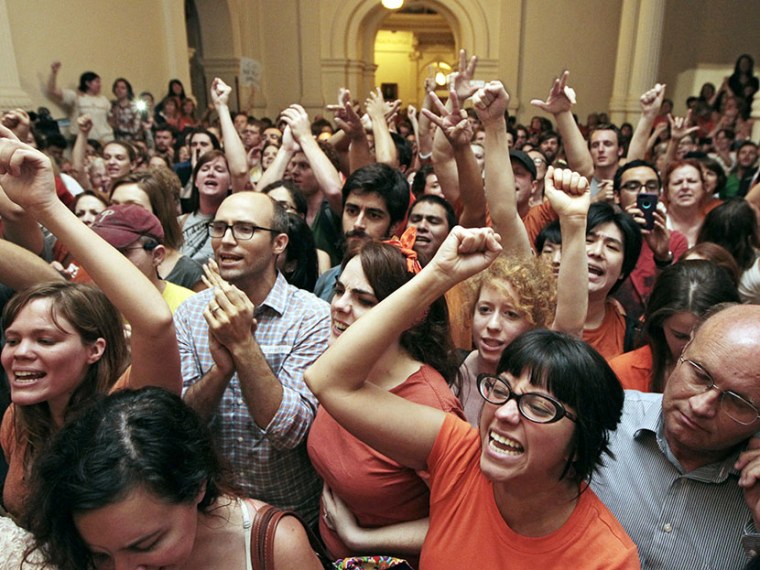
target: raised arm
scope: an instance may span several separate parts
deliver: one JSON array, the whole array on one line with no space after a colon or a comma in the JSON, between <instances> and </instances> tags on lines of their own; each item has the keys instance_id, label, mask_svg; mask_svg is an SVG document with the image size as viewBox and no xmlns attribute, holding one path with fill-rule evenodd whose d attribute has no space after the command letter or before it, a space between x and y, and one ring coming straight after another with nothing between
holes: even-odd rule
<instances>
[{"instance_id":1,"label":"raised arm","mask_svg":"<svg viewBox=\"0 0 760 570\"><path fill-rule=\"evenodd\" d=\"M445 418L443 411L408 401L366 381L371 369L387 347L415 322L429 305L452 286L488 266L501 251L498 236L490 229L466 230L457 226L450 233L431 262L415 277L351 325L323 355L305 373L306 382L326 410L345 428L359 439L402 464L418 470L423 468Z\"/></svg>"},{"instance_id":2,"label":"raised arm","mask_svg":"<svg viewBox=\"0 0 760 570\"><path fill-rule=\"evenodd\" d=\"M629 146L627 157L628 161L639 159L645 159L648 147L649 138L655 120L662 105L665 93L665 85L657 83L652 89L645 92L640 98L641 116L631 139Z\"/></svg>"},{"instance_id":3,"label":"raised arm","mask_svg":"<svg viewBox=\"0 0 760 570\"><path fill-rule=\"evenodd\" d=\"M545 179L545 194L559 217L562 239L562 254L557 285L557 307L551 329L581 337L587 314L588 298L588 265L586 249L586 222L590 201L590 189L587 179L570 170L555 169L550 166L547 171Z\"/></svg>"},{"instance_id":4,"label":"raised arm","mask_svg":"<svg viewBox=\"0 0 760 570\"><path fill-rule=\"evenodd\" d=\"M48 281L58 281L63 280L63 276L42 259L26 249L0 238L0 281L15 291L19 291L41 282Z\"/></svg>"},{"instance_id":5,"label":"raised arm","mask_svg":"<svg viewBox=\"0 0 760 570\"><path fill-rule=\"evenodd\" d=\"M494 229L502 236L504 251L510 255L529 256L531 251L528 235L517 209L516 188L509 155L505 115L510 98L501 82L495 81L478 90L473 98L474 107L483 125L486 134L485 143L485 194Z\"/></svg>"},{"instance_id":6,"label":"raised arm","mask_svg":"<svg viewBox=\"0 0 760 570\"><path fill-rule=\"evenodd\" d=\"M398 168L398 155L396 147L390 134L386 116L390 109L386 105L381 91L378 87L375 91L371 91L365 103L366 111L372 123L372 130L374 138L375 152L375 156L376 162L389 165L394 168Z\"/></svg>"},{"instance_id":7,"label":"raised arm","mask_svg":"<svg viewBox=\"0 0 760 570\"><path fill-rule=\"evenodd\" d=\"M665 166L675 160L678 146L680 141L688 135L698 130L699 126L689 126L693 124L693 115L690 108L686 117L675 117L671 114L667 115L670 126L670 138L667 147L665 157Z\"/></svg>"},{"instance_id":8,"label":"raised arm","mask_svg":"<svg viewBox=\"0 0 760 570\"><path fill-rule=\"evenodd\" d=\"M31 125L30 118L27 112L22 109L18 108L5 113L2 118L2 124L14 133L21 142L32 143L34 138L31 135Z\"/></svg>"},{"instance_id":9,"label":"raised arm","mask_svg":"<svg viewBox=\"0 0 760 570\"><path fill-rule=\"evenodd\" d=\"M417 139L419 165L428 164L431 162L433 149L433 135L431 131L431 122L424 114L420 113L419 117ZM425 97L422 104L421 110L426 109L431 110L431 104L430 93L434 91L435 85L434 81L430 78L426 78L425 83Z\"/></svg>"},{"instance_id":10,"label":"raised arm","mask_svg":"<svg viewBox=\"0 0 760 570\"><path fill-rule=\"evenodd\" d=\"M50 99L59 104L63 101L63 93L57 82L57 78L61 65L61 61L54 61L51 65L46 87L47 87L47 94Z\"/></svg>"},{"instance_id":11,"label":"raised arm","mask_svg":"<svg viewBox=\"0 0 760 570\"><path fill-rule=\"evenodd\" d=\"M353 107L350 91L341 87L337 105L328 106L328 109L335 113L335 122L349 141L348 154L348 175L356 170L373 162L367 137L361 118Z\"/></svg>"},{"instance_id":12,"label":"raised arm","mask_svg":"<svg viewBox=\"0 0 760 570\"><path fill-rule=\"evenodd\" d=\"M179 394L181 387L180 361L171 313L157 288L125 257L84 225L56 196L50 159L41 152L16 140L6 128L0 128L0 181L9 197L45 226L60 239L130 324L132 329L131 345L132 359L131 387L135 388L150 385L163 387Z\"/></svg>"},{"instance_id":13,"label":"raised arm","mask_svg":"<svg viewBox=\"0 0 760 570\"><path fill-rule=\"evenodd\" d=\"M342 197L341 193L342 185L339 173L319 146L312 134L308 115L302 106L295 104L282 112L282 118L290 128L295 141L300 147L309 162L318 184L333 211L342 212Z\"/></svg>"},{"instance_id":14,"label":"raised arm","mask_svg":"<svg viewBox=\"0 0 760 570\"><path fill-rule=\"evenodd\" d=\"M90 180L86 167L86 150L88 137L93 125L91 117L86 114L77 118L77 134L74 146L72 152L72 163L75 178L85 190L91 190L92 186Z\"/></svg>"},{"instance_id":15,"label":"raised arm","mask_svg":"<svg viewBox=\"0 0 760 570\"><path fill-rule=\"evenodd\" d=\"M230 173L233 193L245 190L248 179L249 168L245 149L239 134L234 126L228 105L231 87L218 77L213 80L211 91L211 99L219 118L224 147L224 151Z\"/></svg>"},{"instance_id":16,"label":"raised arm","mask_svg":"<svg viewBox=\"0 0 760 570\"><path fill-rule=\"evenodd\" d=\"M422 111L425 116L439 127L439 131L445 136L453 151L458 177L459 197L462 207L459 223L464 227L482 227L486 225L486 203L482 177L470 144L472 137L472 127L467 118L466 112L460 108L456 92L450 91L451 111L446 108L434 93L429 94L440 115L439 117L426 109Z\"/></svg>"},{"instance_id":17,"label":"raised arm","mask_svg":"<svg viewBox=\"0 0 760 570\"><path fill-rule=\"evenodd\" d=\"M290 127L286 126L283 132L282 143L273 161L267 169L263 172L262 176L257 184L257 188L264 188L268 185L279 180L283 179L288 165L294 154L299 148L293 137Z\"/></svg>"},{"instance_id":18,"label":"raised arm","mask_svg":"<svg viewBox=\"0 0 760 570\"><path fill-rule=\"evenodd\" d=\"M558 131L562 138L563 146L569 167L584 177L592 177L594 169L592 158L581 132L572 114L572 108L576 101L574 90L567 85L569 71L565 70L560 77L555 79L553 83L546 101L535 99L531 101L532 105L554 116Z\"/></svg>"},{"instance_id":19,"label":"raised arm","mask_svg":"<svg viewBox=\"0 0 760 570\"><path fill-rule=\"evenodd\" d=\"M461 203L462 199L460 195L459 178L453 149L446 137L440 130L436 130L433 139L433 153L432 158L435 171L442 191L447 200L455 206ZM473 82L473 78L477 67L478 56L472 56L469 61L465 50L460 50L458 71L450 75L449 80L450 88L456 95L458 102L462 104L476 92L477 88ZM431 88L426 99L426 107L433 107L435 94ZM452 102L450 98L446 105L447 110L452 111ZM424 115L429 119L430 115ZM426 90L428 85L426 81Z\"/></svg>"}]
</instances>

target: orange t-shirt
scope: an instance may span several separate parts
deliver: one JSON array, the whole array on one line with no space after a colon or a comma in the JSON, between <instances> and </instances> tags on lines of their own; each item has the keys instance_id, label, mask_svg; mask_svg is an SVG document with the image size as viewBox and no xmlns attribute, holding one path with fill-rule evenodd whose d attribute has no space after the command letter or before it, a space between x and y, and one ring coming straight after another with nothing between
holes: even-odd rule
<instances>
[{"instance_id":1,"label":"orange t-shirt","mask_svg":"<svg viewBox=\"0 0 760 570\"><path fill-rule=\"evenodd\" d=\"M610 360L609 365L615 373L624 389L633 390L637 390L643 392L649 392L652 375L652 353L649 345L645 345L637 349L620 355Z\"/></svg>"},{"instance_id":2,"label":"orange t-shirt","mask_svg":"<svg viewBox=\"0 0 760 570\"><path fill-rule=\"evenodd\" d=\"M525 569L573 568L578 569L639 569L640 565L636 546L616 519L589 487L581 493L576 506L568 521L556 531L542 537L527 537L514 532L502 518L495 500L493 485L483 474L479 466L481 447L478 430L449 414L445 420L428 459L431 481L430 527L422 551L420 569L460 568Z\"/></svg>"},{"instance_id":3,"label":"orange t-shirt","mask_svg":"<svg viewBox=\"0 0 760 570\"><path fill-rule=\"evenodd\" d=\"M558 219L558 216L547 199L542 204L532 207L528 212L523 220L528 236L531 249L535 248L535 241L538 235L545 226Z\"/></svg>"},{"instance_id":4,"label":"orange t-shirt","mask_svg":"<svg viewBox=\"0 0 760 570\"><path fill-rule=\"evenodd\" d=\"M607 299L606 306L605 316L599 328L583 330L583 340L593 347L608 361L624 352L626 326L625 313L621 306L615 300Z\"/></svg>"},{"instance_id":5,"label":"orange t-shirt","mask_svg":"<svg viewBox=\"0 0 760 570\"><path fill-rule=\"evenodd\" d=\"M22 515L24 502L29 492L24 465L24 459L27 447L27 439L23 437L16 437L15 405L11 404L4 414L0 428L0 443L6 460L8 464L8 471L3 490L3 502L6 510L16 518ZM110 393L129 387L131 365L125 371L111 389Z\"/></svg>"}]
</instances>

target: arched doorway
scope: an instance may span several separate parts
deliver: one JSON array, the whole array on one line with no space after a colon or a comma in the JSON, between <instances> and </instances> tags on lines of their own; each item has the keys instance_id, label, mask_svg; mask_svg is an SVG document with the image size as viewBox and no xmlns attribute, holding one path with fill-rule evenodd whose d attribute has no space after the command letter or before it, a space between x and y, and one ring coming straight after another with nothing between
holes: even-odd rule
<instances>
[{"instance_id":1,"label":"arched doorway","mask_svg":"<svg viewBox=\"0 0 760 570\"><path fill-rule=\"evenodd\" d=\"M425 97L424 82L428 77L435 81L438 88L443 88L441 95L445 95L445 76L457 67L457 53L455 36L451 27L442 14L425 2L414 2L397 11L389 12L380 23L374 43L375 83L383 88L385 98L400 98L405 104L412 103L419 106Z\"/></svg>"}]
</instances>

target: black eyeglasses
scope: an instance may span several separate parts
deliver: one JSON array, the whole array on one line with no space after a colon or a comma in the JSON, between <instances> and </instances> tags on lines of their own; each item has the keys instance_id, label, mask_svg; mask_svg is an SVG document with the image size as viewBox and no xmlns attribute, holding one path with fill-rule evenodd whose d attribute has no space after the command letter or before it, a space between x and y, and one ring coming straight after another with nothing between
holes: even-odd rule
<instances>
[{"instance_id":1,"label":"black eyeglasses","mask_svg":"<svg viewBox=\"0 0 760 570\"><path fill-rule=\"evenodd\" d=\"M211 238L222 238L230 228L233 236L236 240L251 240L256 231L265 231L274 232L274 229L258 226L254 224L243 222L235 222L231 225L220 221L214 221L207 223L208 233Z\"/></svg>"},{"instance_id":2,"label":"black eyeglasses","mask_svg":"<svg viewBox=\"0 0 760 570\"><path fill-rule=\"evenodd\" d=\"M514 398L520 413L526 419L535 423L543 424L554 423L565 417L574 422L577 421L577 417L566 410L563 404L553 398L542 394L529 392L517 395L503 378L488 374L480 374L477 378L477 384L480 395L488 402L497 405L502 405Z\"/></svg>"},{"instance_id":3,"label":"black eyeglasses","mask_svg":"<svg viewBox=\"0 0 760 570\"><path fill-rule=\"evenodd\" d=\"M681 355L679 359L679 364L688 364L689 366L682 378L685 384L695 392L704 393L714 389L719 393L719 406L731 419L743 425L752 425L760 416L758 410L753 404L740 395L730 390L723 390L718 387L710 374L699 364Z\"/></svg>"},{"instance_id":4,"label":"black eyeglasses","mask_svg":"<svg viewBox=\"0 0 760 570\"><path fill-rule=\"evenodd\" d=\"M646 189L647 192L653 193L657 193L659 190L659 183L655 180L650 180L643 183L635 180L631 180L621 185L621 188L627 191L634 192L639 192L642 187Z\"/></svg>"}]
</instances>

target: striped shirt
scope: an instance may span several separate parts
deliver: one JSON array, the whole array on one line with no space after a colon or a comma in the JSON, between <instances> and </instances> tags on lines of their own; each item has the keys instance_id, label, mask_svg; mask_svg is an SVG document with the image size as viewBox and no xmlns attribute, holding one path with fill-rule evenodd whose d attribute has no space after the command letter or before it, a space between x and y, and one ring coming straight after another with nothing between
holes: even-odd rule
<instances>
[{"instance_id":1,"label":"striped shirt","mask_svg":"<svg viewBox=\"0 0 760 570\"><path fill-rule=\"evenodd\" d=\"M638 547L643 569L650 569L741 569L747 564L747 553L760 542L738 482L739 473L733 468L739 450L721 462L703 466L686 474L670 449L663 434L662 395L627 390L622 420L610 442L616 460L607 459L605 467L601 468L592 481L592 488L622 524Z\"/></svg>"},{"instance_id":2,"label":"striped shirt","mask_svg":"<svg viewBox=\"0 0 760 570\"><path fill-rule=\"evenodd\" d=\"M295 510L311 523L318 515L321 483L309 460L306 449L306 436L315 416L317 400L303 382L303 372L326 350L329 331L329 305L307 292L290 286L279 272L276 282L263 303L255 309L256 326L255 337L271 369L283 386L282 402L272 421L263 430L255 424L244 401L237 374L233 375L222 397L218 411L209 424L219 444L218 449L229 461L243 489L251 496L281 508ZM205 290L189 298L176 312L175 321L182 365L183 392L202 378L214 364L208 345L208 326L201 314L214 294L213 290Z\"/></svg>"}]
</instances>

